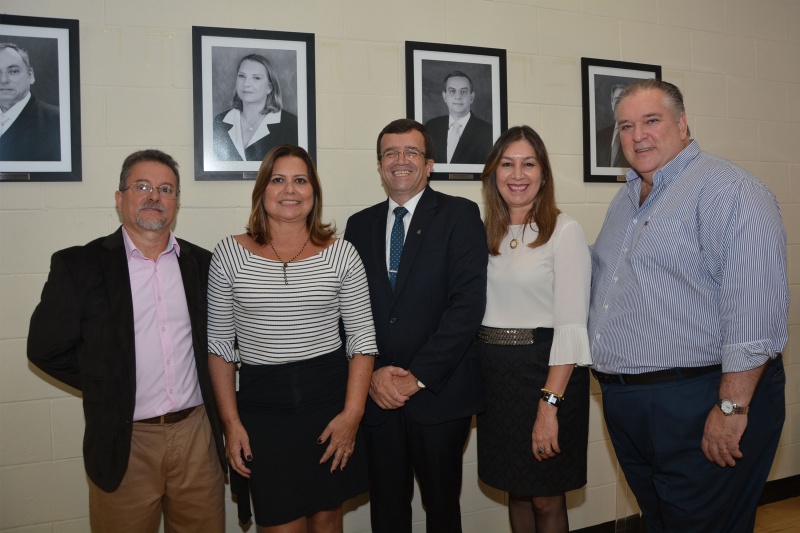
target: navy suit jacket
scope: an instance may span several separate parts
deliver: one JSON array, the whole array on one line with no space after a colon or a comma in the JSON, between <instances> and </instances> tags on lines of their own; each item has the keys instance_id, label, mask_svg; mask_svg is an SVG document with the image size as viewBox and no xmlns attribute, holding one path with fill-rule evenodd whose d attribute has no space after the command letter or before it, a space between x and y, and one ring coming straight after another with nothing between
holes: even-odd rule
<instances>
[{"instance_id":1,"label":"navy suit jacket","mask_svg":"<svg viewBox=\"0 0 800 533\"><path fill-rule=\"evenodd\" d=\"M133 305L127 259L122 232L120 228L114 233L81 246L58 251L52 256L50 273L40 301L31 318L27 350L29 360L52 377L82 392L86 427L83 448L86 471L93 482L108 493L118 487L127 469L130 452L136 389L136 362ZM200 387L223 471L227 468L221 429L208 370L207 324L207 282L211 253L178 238L180 249L179 263L191 323L194 354Z\"/></svg>"},{"instance_id":2,"label":"navy suit jacket","mask_svg":"<svg viewBox=\"0 0 800 533\"><path fill-rule=\"evenodd\" d=\"M484 409L483 389L474 337L485 312L488 253L485 232L476 203L437 192L427 187L420 199L410 223L399 266L395 290L390 287L386 263L386 228L388 212L388 200L355 214L349 218L344 238L352 243L359 252L367 274L379 352L374 368L392 365L409 369L427 388L413 395L403 408L406 415L423 424L434 424L469 416ZM366 425L379 425L387 414L369 398L363 420Z\"/></svg>"},{"instance_id":3,"label":"navy suit jacket","mask_svg":"<svg viewBox=\"0 0 800 533\"><path fill-rule=\"evenodd\" d=\"M281 144L298 144L298 121L297 116L285 110L281 110L281 122L268 125L270 134L262 138L245 148L246 161L262 161L268 152L273 148ZM220 161L243 161L228 132L233 126L222 121L229 111L225 111L215 117L213 125L213 141L215 157Z\"/></svg>"},{"instance_id":4,"label":"navy suit jacket","mask_svg":"<svg viewBox=\"0 0 800 533\"><path fill-rule=\"evenodd\" d=\"M31 98L18 117L4 134L0 138L0 161L61 161L60 126L60 113L58 107L38 100L31 93Z\"/></svg>"},{"instance_id":5,"label":"navy suit jacket","mask_svg":"<svg viewBox=\"0 0 800 533\"><path fill-rule=\"evenodd\" d=\"M455 164L485 164L493 144L493 132L491 124L479 119L473 112L462 133L450 163ZM432 137L434 148L434 163L447 163L447 142L449 127L449 115L432 118L425 124Z\"/></svg>"}]
</instances>

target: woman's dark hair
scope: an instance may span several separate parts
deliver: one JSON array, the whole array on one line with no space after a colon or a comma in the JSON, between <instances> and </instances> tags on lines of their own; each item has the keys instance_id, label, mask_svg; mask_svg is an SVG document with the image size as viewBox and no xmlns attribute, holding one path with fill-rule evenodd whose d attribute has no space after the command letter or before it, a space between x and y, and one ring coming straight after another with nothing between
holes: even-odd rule
<instances>
[{"instance_id":1,"label":"woman's dark hair","mask_svg":"<svg viewBox=\"0 0 800 533\"><path fill-rule=\"evenodd\" d=\"M284 144L277 146L270 150L262 162L258 172L252 195L252 209L246 229L248 234L257 243L262 245L271 242L271 236L268 221L268 214L264 205L264 197L265 191L271 179L276 162L283 157L296 157L304 161L308 169L307 176L314 194L314 201L311 212L307 216L306 225L309 230L311 242L318 246L326 244L336 232L335 226L330 223L325 224L321 221L322 211L322 192L319 177L313 161L307 151L301 147L294 145Z\"/></svg>"},{"instance_id":2,"label":"woman's dark hair","mask_svg":"<svg viewBox=\"0 0 800 533\"><path fill-rule=\"evenodd\" d=\"M560 212L556 205L552 170L546 148L540 136L530 126L515 126L503 132L494 145L489 155L481 177L486 214L484 222L490 255L499 255L499 247L510 226L510 216L508 206L501 195L496 182L496 171L506 150L512 143L523 140L529 143L534 150L541 170L541 183L530 210L526 216L524 224L535 223L538 230L537 238L527 246L534 248L547 243L552 235Z\"/></svg>"}]
</instances>

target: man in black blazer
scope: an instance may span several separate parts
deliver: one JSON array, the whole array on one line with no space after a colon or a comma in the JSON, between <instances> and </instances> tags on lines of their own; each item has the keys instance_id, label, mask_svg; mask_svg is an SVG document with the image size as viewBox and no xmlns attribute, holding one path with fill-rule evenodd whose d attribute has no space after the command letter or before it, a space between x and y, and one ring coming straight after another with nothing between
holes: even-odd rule
<instances>
[{"instance_id":1,"label":"man in black blazer","mask_svg":"<svg viewBox=\"0 0 800 533\"><path fill-rule=\"evenodd\" d=\"M465 164L484 164L493 145L493 130L491 124L477 117L471 110L475 95L471 78L461 71L452 71L444 77L442 96L448 108L448 115L436 117L427 122L426 126L432 138L434 148L433 159L436 163Z\"/></svg>"},{"instance_id":2,"label":"man in black blazer","mask_svg":"<svg viewBox=\"0 0 800 533\"><path fill-rule=\"evenodd\" d=\"M367 273L379 351L363 422L370 471L371 521L373 533L411 532L414 473L418 476L429 533L461 532L459 496L462 476L462 455L473 415L485 407L474 337L484 315L488 254L485 233L476 203L439 193L426 186L433 166L431 137L423 125L409 119L399 119L387 125L378 137L378 170L390 199L351 216L344 237L358 249ZM390 237L396 218L402 218L405 237L393 287L390 281ZM401 205L408 213L393 211Z\"/></svg>"},{"instance_id":3,"label":"man in black blazer","mask_svg":"<svg viewBox=\"0 0 800 533\"><path fill-rule=\"evenodd\" d=\"M163 511L166 531L224 532L224 471L226 464L222 436L208 370L207 331L207 279L211 253L173 236L170 228L178 208L179 176L176 161L159 150L144 150L130 155L123 164L116 202L123 226L108 237L54 253L41 300L31 319L28 341L28 359L47 374L82 392L85 419L84 460L89 479L90 520L93 533L127 531L156 532Z\"/></svg>"},{"instance_id":4,"label":"man in black blazer","mask_svg":"<svg viewBox=\"0 0 800 533\"><path fill-rule=\"evenodd\" d=\"M0 161L61 161L60 130L60 116L58 107L39 100L30 92L30 87L35 81L34 71L30 64L29 57L26 50L13 43L0 43L0 121Z\"/></svg>"},{"instance_id":5,"label":"man in black blazer","mask_svg":"<svg viewBox=\"0 0 800 533\"><path fill-rule=\"evenodd\" d=\"M598 131L596 137L596 165L599 167L622 167L629 168L630 166L621 148L620 139L616 121L615 119L610 125ZM627 84L621 83L616 83L611 86L609 94L610 102L610 109L613 116L618 102L619 95Z\"/></svg>"}]
</instances>

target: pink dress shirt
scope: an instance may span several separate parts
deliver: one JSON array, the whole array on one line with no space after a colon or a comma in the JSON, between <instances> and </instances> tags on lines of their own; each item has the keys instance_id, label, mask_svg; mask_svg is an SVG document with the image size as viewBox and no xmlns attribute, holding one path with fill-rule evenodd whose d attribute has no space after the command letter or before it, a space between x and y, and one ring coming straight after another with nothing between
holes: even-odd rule
<instances>
[{"instance_id":1,"label":"pink dress shirt","mask_svg":"<svg viewBox=\"0 0 800 533\"><path fill-rule=\"evenodd\" d=\"M136 400L134 421L162 415L202 404L203 400L198 381L193 350L191 325L183 283L178 261L181 248L171 232L167 247L155 261L144 256L137 248L123 228L133 301L136 362Z\"/></svg>"}]
</instances>

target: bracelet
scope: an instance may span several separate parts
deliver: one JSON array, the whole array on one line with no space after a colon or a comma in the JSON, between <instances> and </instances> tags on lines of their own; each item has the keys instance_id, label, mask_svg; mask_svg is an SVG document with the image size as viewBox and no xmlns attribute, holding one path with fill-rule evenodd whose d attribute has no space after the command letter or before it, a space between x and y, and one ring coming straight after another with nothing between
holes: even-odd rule
<instances>
[{"instance_id":1,"label":"bracelet","mask_svg":"<svg viewBox=\"0 0 800 533\"><path fill-rule=\"evenodd\" d=\"M542 395L542 400L558 408L564 400L563 396L559 394L544 388L541 389Z\"/></svg>"}]
</instances>

